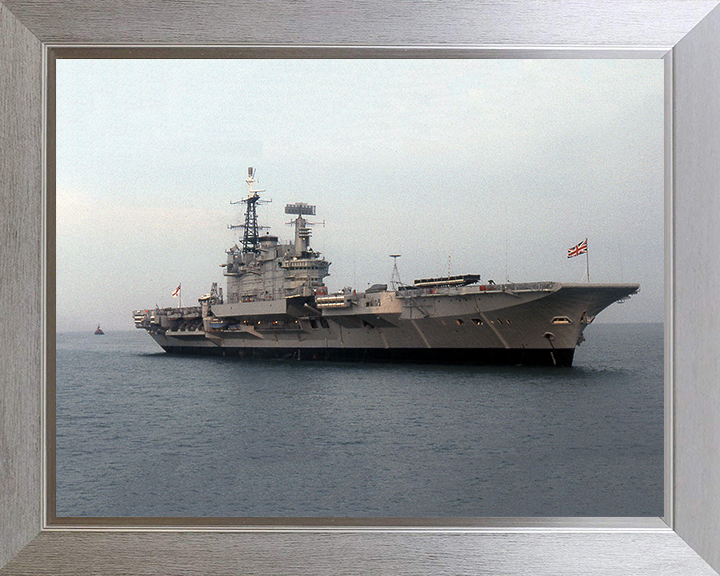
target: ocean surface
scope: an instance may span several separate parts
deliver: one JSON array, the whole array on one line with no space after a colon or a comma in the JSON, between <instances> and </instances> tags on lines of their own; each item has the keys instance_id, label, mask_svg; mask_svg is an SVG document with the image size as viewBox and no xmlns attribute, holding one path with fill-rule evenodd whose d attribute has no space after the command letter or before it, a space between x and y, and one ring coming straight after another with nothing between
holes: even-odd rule
<instances>
[{"instance_id":1,"label":"ocean surface","mask_svg":"<svg viewBox=\"0 0 720 576\"><path fill-rule=\"evenodd\" d=\"M577 349L574 368L478 367L248 360L169 356L143 331L112 333L58 333L57 338L57 516L339 517L636 516L663 516L663 324L593 324L585 330L587 341Z\"/></svg>"}]
</instances>

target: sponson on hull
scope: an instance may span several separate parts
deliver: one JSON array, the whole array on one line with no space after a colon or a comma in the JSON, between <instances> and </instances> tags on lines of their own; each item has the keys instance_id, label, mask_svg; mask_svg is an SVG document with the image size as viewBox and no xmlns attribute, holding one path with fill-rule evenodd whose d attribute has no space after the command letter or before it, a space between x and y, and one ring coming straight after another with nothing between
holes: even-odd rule
<instances>
[{"instance_id":1,"label":"sponson on hull","mask_svg":"<svg viewBox=\"0 0 720 576\"><path fill-rule=\"evenodd\" d=\"M240 244L227 250L224 275L228 278L225 293L213 282L209 293L200 298L197 306L133 311L136 328L145 329L166 352L184 354L208 354L255 358L492 364L538 364L571 366L576 346L584 340L583 331L604 308L637 292L639 284L607 284L543 282L498 284L482 283L479 274L417 279L412 285L376 284L360 293L350 288L329 294L323 280L329 275L330 263L310 247L311 231L307 218L315 215L317 207L301 202L286 205L285 213L294 216L294 241L282 243L271 234L261 235L257 219L257 208L262 190L255 189L254 169L248 168L248 196L239 202L246 204Z\"/></svg>"}]
</instances>

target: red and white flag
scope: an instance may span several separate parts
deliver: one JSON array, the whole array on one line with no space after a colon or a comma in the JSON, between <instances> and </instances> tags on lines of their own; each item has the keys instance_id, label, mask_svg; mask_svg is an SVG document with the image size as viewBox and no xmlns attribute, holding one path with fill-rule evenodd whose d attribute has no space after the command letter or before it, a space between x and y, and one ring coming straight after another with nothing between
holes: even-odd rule
<instances>
[{"instance_id":1,"label":"red and white flag","mask_svg":"<svg viewBox=\"0 0 720 576\"><path fill-rule=\"evenodd\" d=\"M170 296L177 297L180 291L181 287L181 285L178 285L178 286L173 292Z\"/></svg>"},{"instance_id":2,"label":"red and white flag","mask_svg":"<svg viewBox=\"0 0 720 576\"><path fill-rule=\"evenodd\" d=\"M587 253L587 239L584 240L572 248L568 249L568 258L572 258L581 254Z\"/></svg>"}]
</instances>

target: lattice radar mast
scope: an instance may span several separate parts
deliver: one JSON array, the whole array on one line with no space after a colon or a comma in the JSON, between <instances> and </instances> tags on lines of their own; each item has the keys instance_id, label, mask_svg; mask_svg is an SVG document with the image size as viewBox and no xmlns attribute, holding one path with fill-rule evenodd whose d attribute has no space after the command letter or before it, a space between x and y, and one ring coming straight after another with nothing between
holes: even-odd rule
<instances>
[{"instance_id":1,"label":"lattice radar mast","mask_svg":"<svg viewBox=\"0 0 720 576\"><path fill-rule=\"evenodd\" d=\"M244 224L230 226L230 228L243 228L242 249L242 253L259 253L258 245L260 238L259 230L267 228L266 226L259 226L257 220L257 205L268 202L260 199L259 192L264 192L264 189L253 189L253 184L256 182L254 178L255 171L253 167L248 167L248 175L245 181L248 185L248 196L244 199L234 202L230 204L246 203L246 207Z\"/></svg>"},{"instance_id":2,"label":"lattice radar mast","mask_svg":"<svg viewBox=\"0 0 720 576\"><path fill-rule=\"evenodd\" d=\"M402 286L402 282L400 276L397 264L397 259L402 255L398 254L391 254L390 257L393 258L394 263L393 264L393 268L391 276L391 285L393 290L397 290L398 287Z\"/></svg>"}]
</instances>

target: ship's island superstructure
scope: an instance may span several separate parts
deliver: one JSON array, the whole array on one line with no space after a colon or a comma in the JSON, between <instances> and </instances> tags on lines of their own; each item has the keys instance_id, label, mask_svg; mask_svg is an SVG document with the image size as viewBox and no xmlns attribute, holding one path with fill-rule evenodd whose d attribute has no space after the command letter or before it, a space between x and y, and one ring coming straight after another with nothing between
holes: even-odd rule
<instances>
[{"instance_id":1,"label":"ship's island superstructure","mask_svg":"<svg viewBox=\"0 0 720 576\"><path fill-rule=\"evenodd\" d=\"M331 264L310 247L311 231L307 216L315 215L315 206L304 203L286 204L285 213L294 216L294 241L279 243L277 235L261 234L256 215L262 190L254 189L255 171L250 167L246 181L249 189L247 197L239 201L245 204L245 223L233 227L242 229L241 245L229 248L225 264L226 293L213 282L209 293L199 298L198 306L133 311L136 328L145 329L165 351L172 353L311 360L397 361L487 364L539 364L571 366L576 346L584 340L583 331L598 313L616 301L622 301L639 290L639 284L592 284L547 282L495 284L491 281L483 284L478 274L419 279L411 285L401 285L395 267L391 291L386 284L377 284L359 293L349 287L330 295L324 283Z\"/></svg>"}]
</instances>

